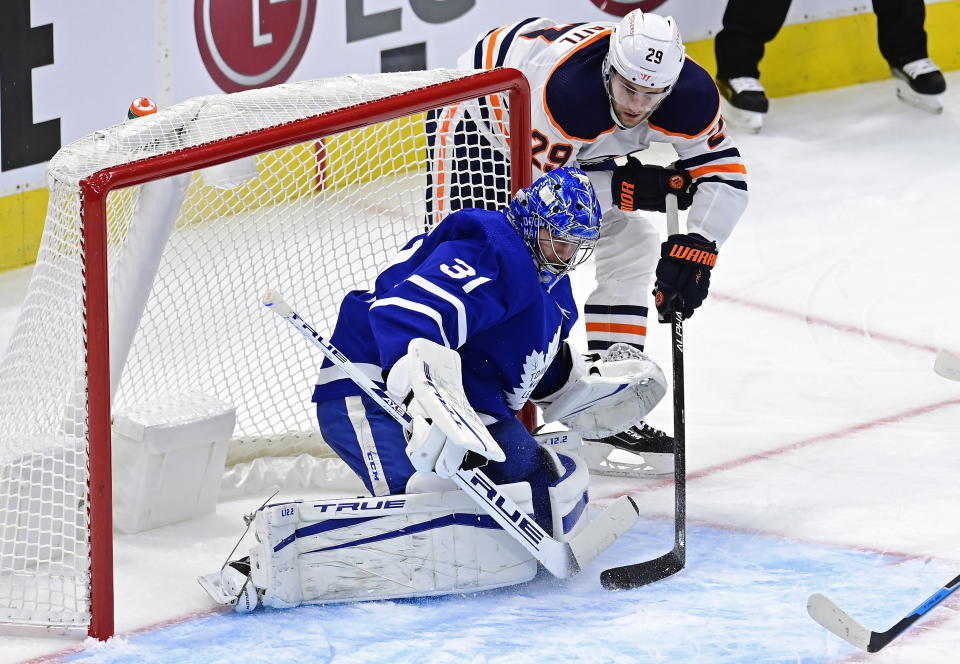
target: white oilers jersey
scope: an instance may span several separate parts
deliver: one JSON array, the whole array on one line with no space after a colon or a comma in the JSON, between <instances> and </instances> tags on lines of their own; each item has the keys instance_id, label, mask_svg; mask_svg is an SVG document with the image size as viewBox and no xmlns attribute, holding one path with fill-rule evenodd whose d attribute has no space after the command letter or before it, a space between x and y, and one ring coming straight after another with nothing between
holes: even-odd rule
<instances>
[{"instance_id":1,"label":"white oilers jersey","mask_svg":"<svg viewBox=\"0 0 960 664\"><path fill-rule=\"evenodd\" d=\"M531 85L533 177L565 164L592 170L602 164L612 171L610 159L648 148L651 143L669 143L680 158L678 166L689 171L697 187L687 218L687 228L721 244L728 237L747 204L746 169L720 115L720 95L709 73L688 57L671 92L646 122L627 130L615 122L605 86L603 64L614 23L601 22L559 25L550 19L534 18L487 32L457 62L459 69L487 69L497 67L515 67L523 72ZM609 195L591 174L605 207L610 207Z\"/></svg>"},{"instance_id":2,"label":"white oilers jersey","mask_svg":"<svg viewBox=\"0 0 960 664\"><path fill-rule=\"evenodd\" d=\"M504 213L470 208L452 213L428 234L414 237L377 279L371 291L353 291L344 298L331 342L373 380L383 381L382 369L388 370L406 353L411 338L426 338L460 352L465 393L474 409L499 419L511 417L522 407L554 361L578 315L568 279L564 275L548 286L542 283L528 247ZM312 399L317 402L362 393L339 369L325 360ZM565 380L557 368L555 380Z\"/></svg>"}]
</instances>

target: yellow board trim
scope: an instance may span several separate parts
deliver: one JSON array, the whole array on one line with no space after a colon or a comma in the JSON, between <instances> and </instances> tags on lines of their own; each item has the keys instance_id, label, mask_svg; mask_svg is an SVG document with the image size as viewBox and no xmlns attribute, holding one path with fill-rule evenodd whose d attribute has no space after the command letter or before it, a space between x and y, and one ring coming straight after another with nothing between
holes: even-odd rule
<instances>
[{"instance_id":1,"label":"yellow board trim","mask_svg":"<svg viewBox=\"0 0 960 664\"><path fill-rule=\"evenodd\" d=\"M875 13L871 11L863 14L794 25L785 26L767 46L760 66L761 80L769 96L778 97L853 85L891 78L889 67L878 51ZM956 37L960 32L960 0L927 4L925 26L927 32L929 55L943 71L960 69L960 41ZM687 44L688 54L712 74L716 73L714 43L711 39Z\"/></svg>"},{"instance_id":2,"label":"yellow board trim","mask_svg":"<svg viewBox=\"0 0 960 664\"><path fill-rule=\"evenodd\" d=\"M48 189L42 188L0 198L0 271L24 266L35 262L43 228L48 200Z\"/></svg>"}]
</instances>

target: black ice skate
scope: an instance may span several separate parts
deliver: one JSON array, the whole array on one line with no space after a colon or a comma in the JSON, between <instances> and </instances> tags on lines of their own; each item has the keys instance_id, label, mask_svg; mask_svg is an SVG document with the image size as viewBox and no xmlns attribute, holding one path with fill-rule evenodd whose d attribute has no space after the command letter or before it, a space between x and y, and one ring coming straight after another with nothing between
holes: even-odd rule
<instances>
[{"instance_id":1,"label":"black ice skate","mask_svg":"<svg viewBox=\"0 0 960 664\"><path fill-rule=\"evenodd\" d=\"M934 62L928 57L905 64L901 67L893 67L891 71L896 80L896 89L898 98L925 111L938 114L943 112L943 94L946 88L945 80L942 73Z\"/></svg>"},{"instance_id":2,"label":"black ice skate","mask_svg":"<svg viewBox=\"0 0 960 664\"><path fill-rule=\"evenodd\" d=\"M737 77L729 79L718 79L717 83L723 99L724 117L735 125L741 126L756 134L762 128L763 116L769 109L769 102L764 89L758 79L750 77Z\"/></svg>"},{"instance_id":3,"label":"black ice skate","mask_svg":"<svg viewBox=\"0 0 960 664\"><path fill-rule=\"evenodd\" d=\"M591 471L597 474L630 477L654 477L674 474L674 438L663 432L643 422L615 435L600 439L584 439L584 444L581 452Z\"/></svg>"}]
</instances>

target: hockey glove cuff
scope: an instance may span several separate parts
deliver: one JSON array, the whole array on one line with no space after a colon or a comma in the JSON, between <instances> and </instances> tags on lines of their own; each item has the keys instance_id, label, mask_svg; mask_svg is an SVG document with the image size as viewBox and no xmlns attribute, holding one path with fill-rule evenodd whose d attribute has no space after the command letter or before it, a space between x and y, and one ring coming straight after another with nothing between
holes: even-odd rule
<instances>
[{"instance_id":1,"label":"hockey glove cuff","mask_svg":"<svg viewBox=\"0 0 960 664\"><path fill-rule=\"evenodd\" d=\"M625 165L619 166L613 171L612 192L615 205L625 211L644 210L665 212L665 198L668 193L677 194L678 208L684 211L691 205L693 197L693 189L688 171L652 165L644 165L637 158L630 156Z\"/></svg>"},{"instance_id":2,"label":"hockey glove cuff","mask_svg":"<svg viewBox=\"0 0 960 664\"><path fill-rule=\"evenodd\" d=\"M708 293L711 269L717 263L717 244L696 234L679 234L669 236L661 247L661 257L656 270L655 300L659 322L664 323L669 322L674 306L679 307L684 319L691 317L695 309L702 304Z\"/></svg>"}]
</instances>

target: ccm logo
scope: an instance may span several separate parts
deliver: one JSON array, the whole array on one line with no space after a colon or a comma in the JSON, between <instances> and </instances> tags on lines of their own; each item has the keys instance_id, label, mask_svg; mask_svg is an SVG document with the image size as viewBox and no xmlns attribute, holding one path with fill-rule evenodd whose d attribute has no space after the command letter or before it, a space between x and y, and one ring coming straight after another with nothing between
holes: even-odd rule
<instances>
[{"instance_id":1,"label":"ccm logo","mask_svg":"<svg viewBox=\"0 0 960 664\"><path fill-rule=\"evenodd\" d=\"M377 459L370 450L366 454L370 471L372 481L379 481L380 477L378 468Z\"/></svg>"}]
</instances>

